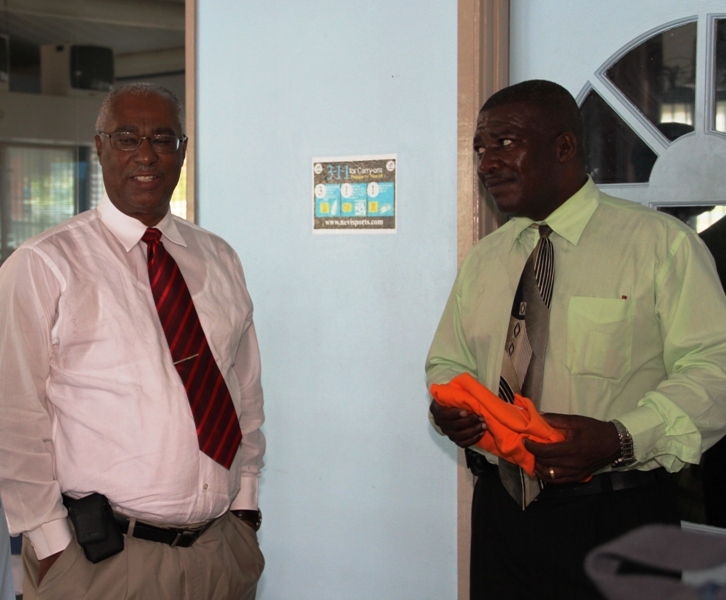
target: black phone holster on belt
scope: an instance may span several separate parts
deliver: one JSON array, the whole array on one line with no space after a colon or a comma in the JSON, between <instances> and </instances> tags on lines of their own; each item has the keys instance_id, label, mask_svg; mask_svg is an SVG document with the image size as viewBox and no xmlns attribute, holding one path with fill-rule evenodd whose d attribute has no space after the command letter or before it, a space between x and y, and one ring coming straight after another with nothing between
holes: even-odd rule
<instances>
[{"instance_id":1,"label":"black phone holster on belt","mask_svg":"<svg viewBox=\"0 0 726 600\"><path fill-rule=\"evenodd\" d=\"M77 541L81 546L87 559L95 564L120 552L124 549L124 539L107 498L103 494L95 493L79 499L74 499L64 496L63 500L68 510L70 519L74 527Z\"/></svg>"}]
</instances>

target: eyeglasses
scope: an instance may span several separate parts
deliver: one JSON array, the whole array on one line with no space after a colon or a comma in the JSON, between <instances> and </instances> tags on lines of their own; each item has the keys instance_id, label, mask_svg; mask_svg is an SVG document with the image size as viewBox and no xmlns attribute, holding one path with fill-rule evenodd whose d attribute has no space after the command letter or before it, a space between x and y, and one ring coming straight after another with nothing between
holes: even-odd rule
<instances>
[{"instance_id":1,"label":"eyeglasses","mask_svg":"<svg viewBox=\"0 0 726 600\"><path fill-rule=\"evenodd\" d=\"M175 135L161 134L150 136L143 136L130 132L121 131L110 134L100 131L96 134L108 137L110 141L111 147L117 150L127 152L133 152L139 148L143 140L148 140L154 152L160 154L169 154L178 151L181 144L187 140L186 135L179 138Z\"/></svg>"}]
</instances>

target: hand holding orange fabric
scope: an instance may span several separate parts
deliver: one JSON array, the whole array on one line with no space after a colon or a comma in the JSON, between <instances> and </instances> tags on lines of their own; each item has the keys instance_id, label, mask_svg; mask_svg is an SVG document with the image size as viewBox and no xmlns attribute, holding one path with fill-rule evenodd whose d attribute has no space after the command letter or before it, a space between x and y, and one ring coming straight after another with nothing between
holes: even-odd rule
<instances>
[{"instance_id":1,"label":"hand holding orange fabric","mask_svg":"<svg viewBox=\"0 0 726 600\"><path fill-rule=\"evenodd\" d=\"M513 405L505 402L467 373L462 373L446 384L432 384L431 393L435 400L443 406L468 410L483 417L488 428L477 445L485 450L520 466L530 475L534 477L535 457L523 446L523 439L528 438L540 443L560 442L565 439L564 433L548 424L537 411L532 402L527 398L516 394Z\"/></svg>"},{"instance_id":2,"label":"hand holding orange fabric","mask_svg":"<svg viewBox=\"0 0 726 600\"><path fill-rule=\"evenodd\" d=\"M442 433L458 446L465 449L477 444L486 430L486 424L481 416L468 410L443 406L432 398L429 408L432 420Z\"/></svg>"},{"instance_id":3,"label":"hand holding orange fabric","mask_svg":"<svg viewBox=\"0 0 726 600\"><path fill-rule=\"evenodd\" d=\"M549 413L542 415L551 426L564 433L566 439L562 442L538 444L533 440L524 440L524 445L535 457L536 475L549 481L549 469L553 468L556 475L556 483L567 483L589 480L592 474L609 465L620 456L620 443L616 428L612 423L580 415Z\"/></svg>"}]
</instances>

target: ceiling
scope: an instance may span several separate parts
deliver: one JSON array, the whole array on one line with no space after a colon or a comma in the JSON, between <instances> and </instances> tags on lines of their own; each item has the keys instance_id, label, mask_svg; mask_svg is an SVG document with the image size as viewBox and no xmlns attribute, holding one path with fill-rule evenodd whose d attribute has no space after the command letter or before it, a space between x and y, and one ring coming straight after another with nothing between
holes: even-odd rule
<instances>
[{"instance_id":1,"label":"ceiling","mask_svg":"<svg viewBox=\"0 0 726 600\"><path fill-rule=\"evenodd\" d=\"M10 35L10 71L27 77L39 72L39 45L54 43L71 43L111 47L115 53L116 78L128 78L152 74L184 72L184 41L185 9L184 0L0 0L0 32Z\"/></svg>"}]
</instances>

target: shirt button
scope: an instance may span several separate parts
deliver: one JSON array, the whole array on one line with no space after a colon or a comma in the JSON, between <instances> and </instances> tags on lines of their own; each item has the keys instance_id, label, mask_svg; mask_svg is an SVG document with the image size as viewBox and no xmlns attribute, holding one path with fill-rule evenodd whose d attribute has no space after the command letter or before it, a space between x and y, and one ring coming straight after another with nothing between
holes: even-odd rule
<instances>
[{"instance_id":1,"label":"shirt button","mask_svg":"<svg viewBox=\"0 0 726 600\"><path fill-rule=\"evenodd\" d=\"M203 490L205 490L205 492L208 488L209 487L208 484L204 484L203 486Z\"/></svg>"}]
</instances>

